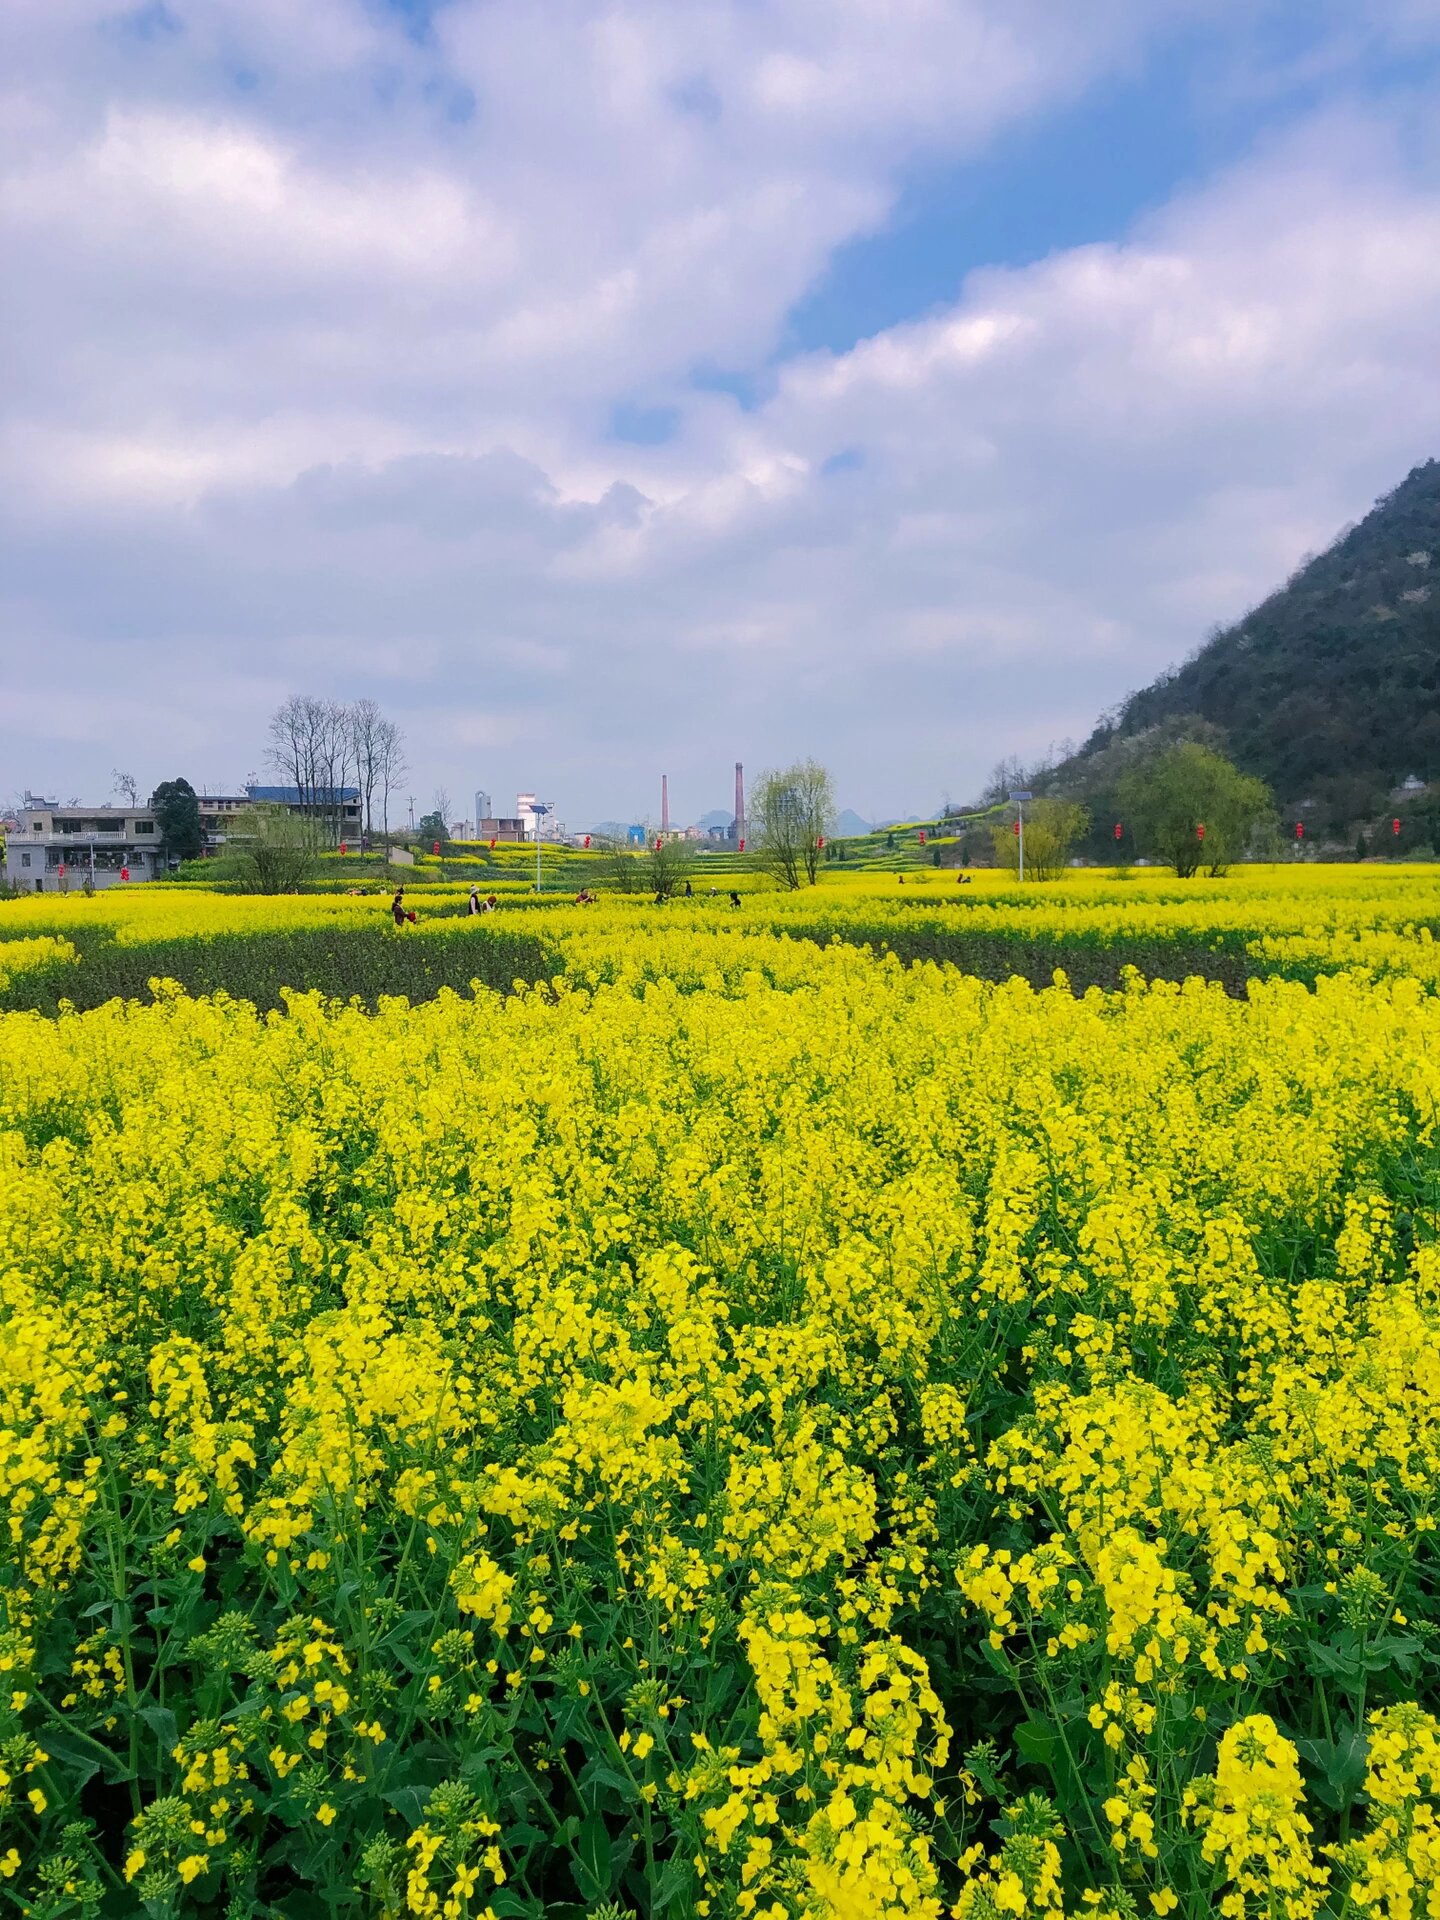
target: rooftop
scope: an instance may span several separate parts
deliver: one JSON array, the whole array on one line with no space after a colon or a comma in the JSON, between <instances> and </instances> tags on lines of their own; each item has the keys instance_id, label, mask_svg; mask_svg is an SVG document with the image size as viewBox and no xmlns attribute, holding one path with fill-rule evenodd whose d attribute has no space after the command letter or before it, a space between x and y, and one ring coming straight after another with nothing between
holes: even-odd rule
<instances>
[{"instance_id":1,"label":"rooftop","mask_svg":"<svg viewBox=\"0 0 1440 1920\"><path fill-rule=\"evenodd\" d=\"M304 792L295 786L275 786L247 785L245 791L250 801L291 805L312 804L327 805L357 803L359 799L359 788L347 786L337 789L317 787Z\"/></svg>"}]
</instances>

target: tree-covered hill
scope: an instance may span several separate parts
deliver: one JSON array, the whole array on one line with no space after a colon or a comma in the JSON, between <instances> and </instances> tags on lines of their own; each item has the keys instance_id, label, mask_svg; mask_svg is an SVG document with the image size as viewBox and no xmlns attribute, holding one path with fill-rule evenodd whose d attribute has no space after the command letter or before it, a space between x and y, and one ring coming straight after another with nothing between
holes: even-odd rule
<instances>
[{"instance_id":1,"label":"tree-covered hill","mask_svg":"<svg viewBox=\"0 0 1440 1920\"><path fill-rule=\"evenodd\" d=\"M1144 736L1194 732L1219 741L1240 767L1269 784L1283 812L1304 806L1319 829L1333 833L1384 811L1392 791L1409 776L1440 781L1440 461L1418 467L1365 517L1237 624L1213 636L1184 664L1128 698L1100 723L1078 754L1045 777L1047 787L1099 794Z\"/></svg>"}]
</instances>

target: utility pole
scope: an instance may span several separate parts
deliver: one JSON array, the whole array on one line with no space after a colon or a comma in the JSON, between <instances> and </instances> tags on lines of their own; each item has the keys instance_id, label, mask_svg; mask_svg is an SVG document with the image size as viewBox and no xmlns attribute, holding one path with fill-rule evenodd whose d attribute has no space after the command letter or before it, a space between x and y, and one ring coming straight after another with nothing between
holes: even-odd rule
<instances>
[{"instance_id":1,"label":"utility pole","mask_svg":"<svg viewBox=\"0 0 1440 1920\"><path fill-rule=\"evenodd\" d=\"M1024 883L1024 838L1023 803L1034 798L1030 790L1018 790L1010 793L1010 800L1017 806L1018 874L1019 883Z\"/></svg>"},{"instance_id":2,"label":"utility pole","mask_svg":"<svg viewBox=\"0 0 1440 1920\"><path fill-rule=\"evenodd\" d=\"M416 831L415 810L415 796L412 795L408 797L410 829L412 837Z\"/></svg>"},{"instance_id":3,"label":"utility pole","mask_svg":"<svg viewBox=\"0 0 1440 1920\"><path fill-rule=\"evenodd\" d=\"M660 826L662 835L668 834L670 826L668 800L668 775L662 774L661 813L661 819Z\"/></svg>"},{"instance_id":4,"label":"utility pole","mask_svg":"<svg viewBox=\"0 0 1440 1920\"><path fill-rule=\"evenodd\" d=\"M735 764L735 789L734 804L735 818L734 831L737 849L746 836L745 801L744 790L743 763L738 760Z\"/></svg>"},{"instance_id":5,"label":"utility pole","mask_svg":"<svg viewBox=\"0 0 1440 1920\"><path fill-rule=\"evenodd\" d=\"M542 890L541 865L541 831L544 819L552 809L552 803L547 803L536 800L530 803L530 810L535 819L536 849L536 889L538 895Z\"/></svg>"}]
</instances>

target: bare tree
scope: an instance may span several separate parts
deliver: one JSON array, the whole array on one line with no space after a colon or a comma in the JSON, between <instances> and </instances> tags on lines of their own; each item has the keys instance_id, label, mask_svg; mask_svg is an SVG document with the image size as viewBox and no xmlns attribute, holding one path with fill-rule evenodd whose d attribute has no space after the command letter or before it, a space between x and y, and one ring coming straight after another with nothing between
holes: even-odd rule
<instances>
[{"instance_id":1,"label":"bare tree","mask_svg":"<svg viewBox=\"0 0 1440 1920\"><path fill-rule=\"evenodd\" d=\"M1029 786L1031 775L1025 764L1014 754L997 762L992 769L981 794L980 803L982 807L1005 801L1012 791L1023 790Z\"/></svg>"},{"instance_id":2,"label":"bare tree","mask_svg":"<svg viewBox=\"0 0 1440 1920\"><path fill-rule=\"evenodd\" d=\"M388 842L389 828L388 819L391 796L409 772L403 749L403 733L394 721L382 720L377 731L375 753L375 778L381 794L383 830Z\"/></svg>"},{"instance_id":3,"label":"bare tree","mask_svg":"<svg viewBox=\"0 0 1440 1920\"><path fill-rule=\"evenodd\" d=\"M387 723L377 703L372 698L364 698L351 704L347 710L351 755L360 797L363 829L366 834L373 833L375 792L379 783L383 731Z\"/></svg>"},{"instance_id":4,"label":"bare tree","mask_svg":"<svg viewBox=\"0 0 1440 1920\"><path fill-rule=\"evenodd\" d=\"M340 702L329 700L319 703L318 752L320 782L323 792L322 804L332 838L338 842L343 826L344 791L349 783L352 766L352 738L349 709Z\"/></svg>"},{"instance_id":5,"label":"bare tree","mask_svg":"<svg viewBox=\"0 0 1440 1920\"><path fill-rule=\"evenodd\" d=\"M443 837L448 839L451 825L450 814L451 803L448 791L443 785L439 785L433 790L432 801L433 812L439 817L443 827Z\"/></svg>"},{"instance_id":6,"label":"bare tree","mask_svg":"<svg viewBox=\"0 0 1440 1920\"><path fill-rule=\"evenodd\" d=\"M363 831L373 832L376 795L381 795L387 833L389 797L405 772L401 732L369 698L351 704L295 694L270 718L268 759L294 790L300 810L338 840L343 831L346 788L353 787L359 796Z\"/></svg>"},{"instance_id":7,"label":"bare tree","mask_svg":"<svg viewBox=\"0 0 1440 1920\"><path fill-rule=\"evenodd\" d=\"M294 695L272 716L269 727L270 743L267 757L295 790L299 804L308 810L314 807L324 756L324 736L327 722L326 703L310 696Z\"/></svg>"},{"instance_id":8,"label":"bare tree","mask_svg":"<svg viewBox=\"0 0 1440 1920\"><path fill-rule=\"evenodd\" d=\"M138 805L138 783L132 774L116 769L112 769L112 787L132 808Z\"/></svg>"},{"instance_id":9,"label":"bare tree","mask_svg":"<svg viewBox=\"0 0 1440 1920\"><path fill-rule=\"evenodd\" d=\"M827 825L835 813L833 783L827 770L811 759L783 769L763 773L750 798L749 821L756 833L761 861L786 887L797 889L803 878L814 885Z\"/></svg>"}]
</instances>

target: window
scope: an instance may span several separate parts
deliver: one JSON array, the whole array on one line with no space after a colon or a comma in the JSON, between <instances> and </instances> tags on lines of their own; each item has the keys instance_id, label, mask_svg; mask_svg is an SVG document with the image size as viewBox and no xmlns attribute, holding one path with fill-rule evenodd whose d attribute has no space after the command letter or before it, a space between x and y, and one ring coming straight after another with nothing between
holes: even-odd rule
<instances>
[{"instance_id":1,"label":"window","mask_svg":"<svg viewBox=\"0 0 1440 1920\"><path fill-rule=\"evenodd\" d=\"M153 834L154 830L154 824L153 820L137 820L135 823L135 832L138 834Z\"/></svg>"},{"instance_id":2,"label":"window","mask_svg":"<svg viewBox=\"0 0 1440 1920\"><path fill-rule=\"evenodd\" d=\"M37 820L32 823L32 830L36 833L40 833L44 831L44 824L41 820Z\"/></svg>"},{"instance_id":3,"label":"window","mask_svg":"<svg viewBox=\"0 0 1440 1920\"><path fill-rule=\"evenodd\" d=\"M29 867L31 863L31 858L29 850L22 852L21 859L22 866Z\"/></svg>"},{"instance_id":4,"label":"window","mask_svg":"<svg viewBox=\"0 0 1440 1920\"><path fill-rule=\"evenodd\" d=\"M44 879L42 877L35 880L35 887L36 891L44 893Z\"/></svg>"}]
</instances>

